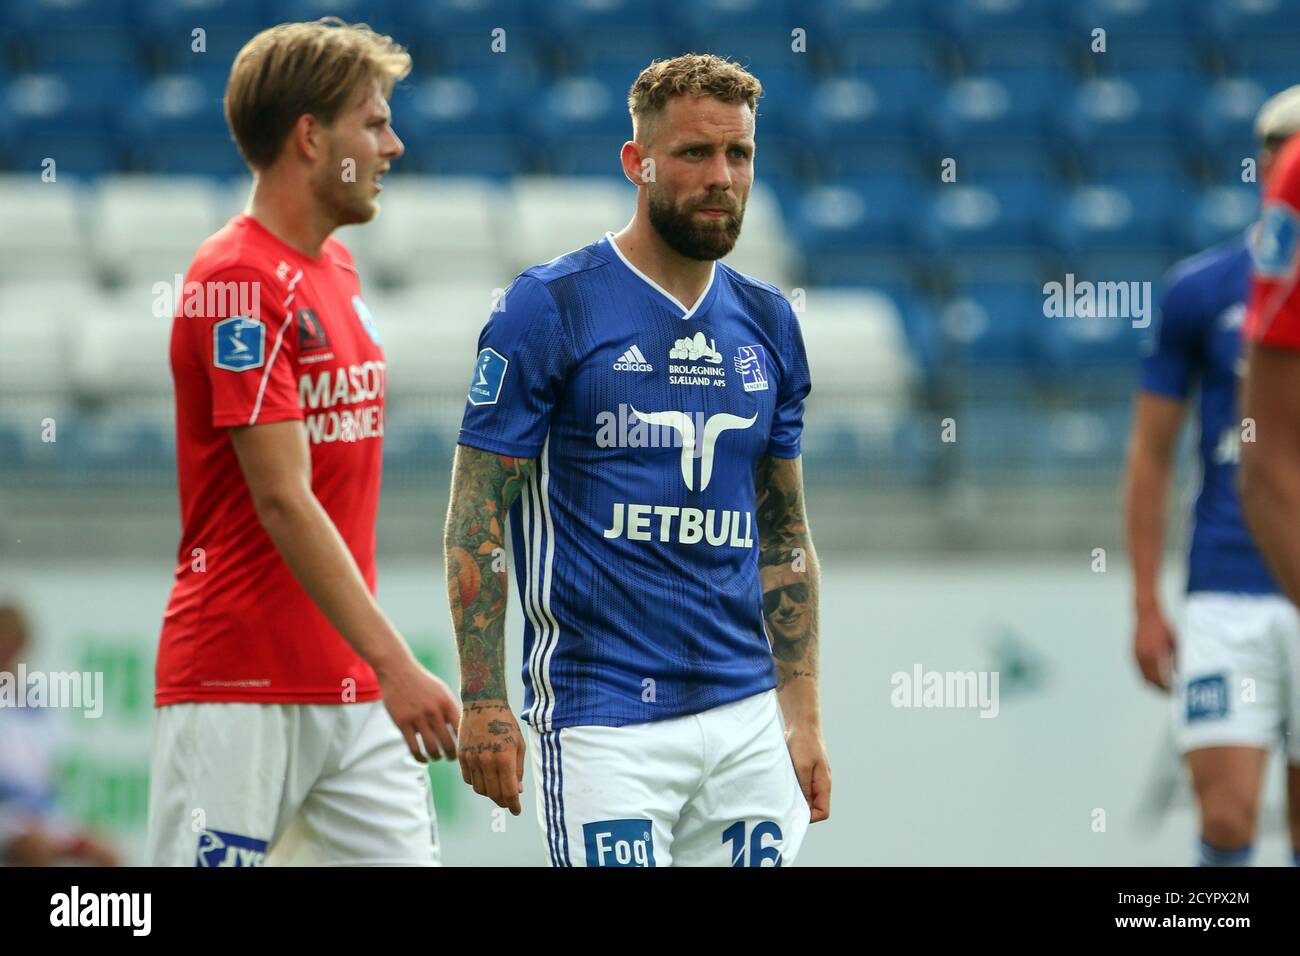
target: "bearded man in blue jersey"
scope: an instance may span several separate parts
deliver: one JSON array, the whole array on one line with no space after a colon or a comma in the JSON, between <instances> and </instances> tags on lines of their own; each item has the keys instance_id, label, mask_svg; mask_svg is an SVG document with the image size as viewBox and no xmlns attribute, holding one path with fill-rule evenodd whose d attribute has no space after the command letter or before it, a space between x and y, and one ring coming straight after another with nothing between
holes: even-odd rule
<instances>
[{"instance_id":1,"label":"bearded man in blue jersey","mask_svg":"<svg viewBox=\"0 0 1300 956\"><path fill-rule=\"evenodd\" d=\"M1173 720L1197 796L1201 826L1198 860L1204 866L1241 866L1252 861L1264 767L1270 750L1283 743L1288 765L1289 815L1294 861L1300 865L1300 739L1294 728L1300 712L1300 613L1280 590L1246 523L1235 483L1244 442L1254 442L1255 420L1242 417L1238 385L1246 363L1242 334L1251 269L1250 237L1244 233L1178 264L1170 275L1154 335L1143 361L1127 465L1126 521L1134 578L1135 617L1134 655L1144 678L1153 686L1172 692ZM1195 393L1201 479L1188 561L1187 594L1181 630L1177 638L1162 609L1159 588L1166 498L1178 436ZM1300 87L1293 87L1265 102L1256 120L1261 182L1268 182L1280 147L1300 128Z\"/></svg>"},{"instance_id":2,"label":"bearded man in blue jersey","mask_svg":"<svg viewBox=\"0 0 1300 956\"><path fill-rule=\"evenodd\" d=\"M633 138L621 148L622 171L637 187L636 214L621 231L520 274L482 330L456 454L445 542L449 596L459 651L464 710L459 747L464 782L518 815L526 741L507 700L504 653L507 577L500 563L508 524L524 621L524 721L533 756L539 814L552 866L783 865L794 860L810 823L829 816L830 769L822 736L818 690L818 566L806 520L800 454L803 408L811 383L798 321L780 290L719 263L737 241L754 172L757 79L735 64L707 54L651 63L629 91Z\"/></svg>"}]
</instances>

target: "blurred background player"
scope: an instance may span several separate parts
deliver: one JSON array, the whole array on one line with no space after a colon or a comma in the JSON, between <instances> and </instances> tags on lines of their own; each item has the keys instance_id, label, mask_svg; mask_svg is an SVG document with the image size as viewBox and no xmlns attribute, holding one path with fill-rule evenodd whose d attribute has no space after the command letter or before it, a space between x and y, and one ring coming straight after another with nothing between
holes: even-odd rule
<instances>
[{"instance_id":1,"label":"blurred background player","mask_svg":"<svg viewBox=\"0 0 1300 956\"><path fill-rule=\"evenodd\" d=\"M0 866L43 866L81 863L102 866L118 866L118 855L111 845L99 836L70 822L59 812L55 783L55 764L59 739L51 710L34 707L0 708ZM29 629L26 617L18 605L0 602L0 673L14 674L19 663L29 661Z\"/></svg>"},{"instance_id":2,"label":"blurred background player","mask_svg":"<svg viewBox=\"0 0 1300 956\"><path fill-rule=\"evenodd\" d=\"M809 823L829 816L830 778L818 701L818 568L804 512L800 441L809 377L799 323L780 290L718 263L736 244L753 178L755 110L762 86L748 71L713 55L685 55L646 67L629 92L634 139L622 146L622 172L638 188L636 214L622 231L521 274L483 330L456 454L446 535L448 583L460 655L463 705L461 760L465 783L518 815L525 743L507 700L504 664L504 517L510 514L518 586L525 611L525 718L532 746L539 818L555 866L782 865L796 856Z\"/></svg>"},{"instance_id":3,"label":"blurred background player","mask_svg":"<svg viewBox=\"0 0 1300 956\"><path fill-rule=\"evenodd\" d=\"M183 527L176 578L164 620L158 657L148 856L154 864L242 865L269 862L332 864L435 864L438 851L428 776L416 761L453 755L458 709L448 687L417 664L406 643L375 602L375 524L380 484L385 358L349 252L331 234L336 227L374 218L380 178L404 150L391 125L387 96L410 68L409 56L388 37L336 20L281 25L254 36L234 60L225 99L228 124L255 177L248 208L198 249L174 321L171 356L176 391L178 472Z\"/></svg>"},{"instance_id":4,"label":"blurred background player","mask_svg":"<svg viewBox=\"0 0 1300 956\"><path fill-rule=\"evenodd\" d=\"M1297 611L1279 591L1246 526L1236 491L1236 471L1242 447L1243 425L1238 410L1238 381L1242 370L1241 335L1251 266L1246 233L1178 264L1170 274L1154 339L1144 359L1131 434L1126 483L1126 521L1133 570L1136 619L1134 654L1144 679L1161 690L1171 690L1180 750L1185 754L1200 810L1200 864L1210 866L1249 864L1256 834L1262 782L1268 753L1298 716L1294 687ZM1160 604L1159 581L1167 494L1188 398L1197 391L1198 456L1201 478L1188 562L1187 595L1181 639L1177 640ZM1293 87L1266 101L1256 119L1259 177L1267 185L1279 147L1300 128L1300 87ZM1300 767L1291 766L1289 781L1292 807L1300 798ZM1293 811L1293 845L1300 845L1300 831ZM1300 761L1300 750L1291 745L1290 761Z\"/></svg>"},{"instance_id":5,"label":"blurred background player","mask_svg":"<svg viewBox=\"0 0 1300 956\"><path fill-rule=\"evenodd\" d=\"M1295 288L1300 275L1300 137L1279 145L1271 173L1266 182L1262 218L1250 241L1253 270L1245 332L1249 342L1242 412L1255 431L1254 441L1243 443L1241 490L1246 519L1283 592L1300 604L1300 440L1300 299ZM1294 862L1300 866L1300 693L1300 625L1288 618L1269 663L1281 677L1279 687L1289 705L1289 812ZM1291 130L1300 125L1300 88L1291 88L1272 102L1273 113Z\"/></svg>"}]
</instances>

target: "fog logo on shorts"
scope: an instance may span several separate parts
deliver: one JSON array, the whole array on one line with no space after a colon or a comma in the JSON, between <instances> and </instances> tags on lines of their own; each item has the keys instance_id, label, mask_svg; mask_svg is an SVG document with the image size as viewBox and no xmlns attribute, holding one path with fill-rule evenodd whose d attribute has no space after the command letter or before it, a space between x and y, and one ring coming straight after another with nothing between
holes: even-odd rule
<instances>
[{"instance_id":1,"label":"fog logo on shorts","mask_svg":"<svg viewBox=\"0 0 1300 956\"><path fill-rule=\"evenodd\" d=\"M1226 678L1221 673L1191 680L1187 685L1185 696L1188 722L1226 717L1228 713L1228 695Z\"/></svg>"},{"instance_id":2,"label":"fog logo on shorts","mask_svg":"<svg viewBox=\"0 0 1300 956\"><path fill-rule=\"evenodd\" d=\"M254 867L264 864L268 843L263 840L209 829L201 832L198 836L198 847L195 865L199 867Z\"/></svg>"},{"instance_id":3,"label":"fog logo on shorts","mask_svg":"<svg viewBox=\"0 0 1300 956\"><path fill-rule=\"evenodd\" d=\"M655 867L651 822L647 819L620 819L588 823L583 826L587 863L588 867Z\"/></svg>"}]
</instances>

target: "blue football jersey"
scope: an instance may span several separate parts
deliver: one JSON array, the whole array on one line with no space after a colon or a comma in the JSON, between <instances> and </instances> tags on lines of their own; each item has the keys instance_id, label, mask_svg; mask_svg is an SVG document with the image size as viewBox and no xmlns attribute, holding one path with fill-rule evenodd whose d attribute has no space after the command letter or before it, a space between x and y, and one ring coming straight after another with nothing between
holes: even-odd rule
<instances>
[{"instance_id":1,"label":"blue football jersey","mask_svg":"<svg viewBox=\"0 0 1300 956\"><path fill-rule=\"evenodd\" d=\"M1194 507L1195 518L1189 560L1188 591L1274 593L1276 586L1245 524L1235 484L1242 430L1237 398L1238 382L1245 360L1240 347L1251 264L1245 236L1223 243L1181 263L1172 270L1161 304L1159 322L1142 363L1141 386L1145 391L1182 400L1199 386L1199 422L1198 453L1202 482Z\"/></svg>"},{"instance_id":2,"label":"blue football jersey","mask_svg":"<svg viewBox=\"0 0 1300 956\"><path fill-rule=\"evenodd\" d=\"M758 562L755 469L762 456L799 456L804 402L811 384L802 337L793 309L778 289L715 262L708 288L690 310L630 264L610 235L598 242L525 271L508 288L481 332L459 443L507 456L538 459L538 467L508 515L516 577L524 613L525 720L541 731L584 725L616 726L697 713L774 687L774 663L764 625Z\"/></svg>"}]
</instances>

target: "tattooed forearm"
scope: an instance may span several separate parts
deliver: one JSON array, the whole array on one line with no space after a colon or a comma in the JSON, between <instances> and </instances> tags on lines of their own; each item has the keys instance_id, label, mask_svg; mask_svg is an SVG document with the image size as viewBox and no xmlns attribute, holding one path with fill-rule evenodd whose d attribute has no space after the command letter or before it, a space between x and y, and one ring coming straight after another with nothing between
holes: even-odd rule
<instances>
[{"instance_id":1,"label":"tattooed forearm","mask_svg":"<svg viewBox=\"0 0 1300 956\"><path fill-rule=\"evenodd\" d=\"M532 471L535 461L503 456L458 445L453 469L451 499L444 538L448 594L460 662L462 700L468 701L507 699L504 653L504 627L509 578L503 561L505 515Z\"/></svg>"},{"instance_id":2,"label":"tattooed forearm","mask_svg":"<svg viewBox=\"0 0 1300 956\"><path fill-rule=\"evenodd\" d=\"M764 618L772 644L779 690L797 681L816 681L818 670L819 600L819 569L805 515L800 460L766 456L760 461L756 474L760 574L764 596Z\"/></svg>"}]
</instances>

